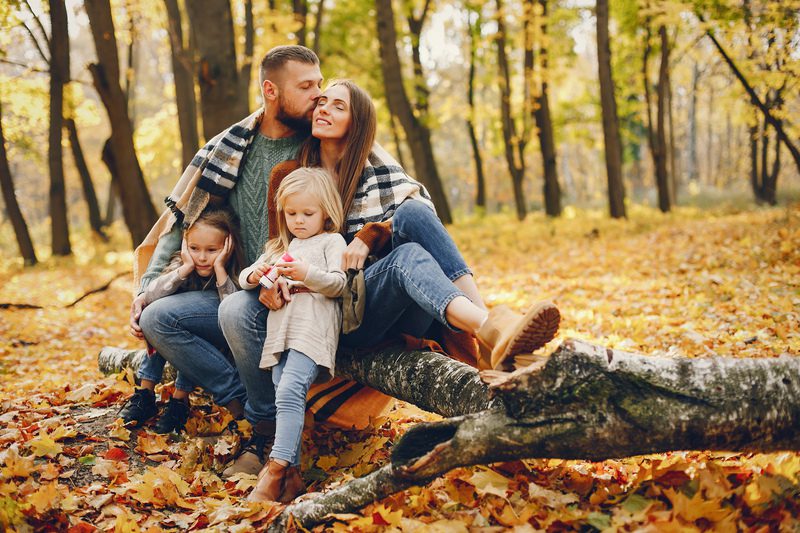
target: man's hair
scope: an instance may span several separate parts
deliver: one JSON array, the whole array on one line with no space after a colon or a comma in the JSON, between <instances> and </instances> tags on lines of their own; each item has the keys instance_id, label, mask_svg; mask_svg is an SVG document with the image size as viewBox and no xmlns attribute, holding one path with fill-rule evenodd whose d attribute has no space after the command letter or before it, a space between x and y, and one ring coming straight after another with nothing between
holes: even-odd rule
<instances>
[{"instance_id":1,"label":"man's hair","mask_svg":"<svg viewBox=\"0 0 800 533\"><path fill-rule=\"evenodd\" d=\"M260 64L260 85L262 85L266 79L270 79L290 61L295 61L312 65L319 65L319 59L315 52L306 47L298 45L282 45L273 48L266 53Z\"/></svg>"}]
</instances>

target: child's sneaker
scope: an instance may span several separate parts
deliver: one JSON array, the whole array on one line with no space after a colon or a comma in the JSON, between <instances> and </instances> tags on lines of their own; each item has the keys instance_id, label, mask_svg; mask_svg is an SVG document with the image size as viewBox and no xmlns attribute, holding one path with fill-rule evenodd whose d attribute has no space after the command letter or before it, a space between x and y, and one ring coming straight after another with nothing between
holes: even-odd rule
<instances>
[{"instance_id":1,"label":"child's sneaker","mask_svg":"<svg viewBox=\"0 0 800 533\"><path fill-rule=\"evenodd\" d=\"M127 403L121 411L120 414L126 424L134 422L136 426L140 426L155 416L158 412L154 392L145 388L136 388L133 394L129 399Z\"/></svg>"},{"instance_id":2,"label":"child's sneaker","mask_svg":"<svg viewBox=\"0 0 800 533\"><path fill-rule=\"evenodd\" d=\"M157 422L154 428L155 433L164 434L174 432L179 432L184 429L190 413L190 408L188 402L171 398L168 403L166 409Z\"/></svg>"}]
</instances>

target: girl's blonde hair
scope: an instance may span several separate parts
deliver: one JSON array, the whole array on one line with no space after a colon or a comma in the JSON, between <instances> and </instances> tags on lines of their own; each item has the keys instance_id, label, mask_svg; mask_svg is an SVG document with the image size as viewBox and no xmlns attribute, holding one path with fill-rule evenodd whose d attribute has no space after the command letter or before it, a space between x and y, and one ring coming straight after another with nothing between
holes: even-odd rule
<instances>
[{"instance_id":1,"label":"girl's blonde hair","mask_svg":"<svg viewBox=\"0 0 800 533\"><path fill-rule=\"evenodd\" d=\"M286 176L278 187L276 195L277 222L277 237L272 239L266 244L265 251L269 257L274 258L281 255L287 251L289 244L294 237L289 231L286 223L284 211L287 198L296 193L305 192L314 196L318 202L325 218L324 231L330 233L340 232L344 221L344 217L341 199L329 172L319 167L302 167L293 171Z\"/></svg>"}]
</instances>

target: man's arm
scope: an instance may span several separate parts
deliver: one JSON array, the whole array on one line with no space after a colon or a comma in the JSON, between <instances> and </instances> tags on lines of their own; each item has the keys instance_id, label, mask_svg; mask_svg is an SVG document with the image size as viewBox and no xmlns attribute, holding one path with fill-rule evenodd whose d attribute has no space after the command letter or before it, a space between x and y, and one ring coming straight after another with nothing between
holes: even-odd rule
<instances>
[{"instance_id":1,"label":"man's arm","mask_svg":"<svg viewBox=\"0 0 800 533\"><path fill-rule=\"evenodd\" d=\"M174 253L180 250L182 238L182 230L179 223L175 223L170 231L159 239L147 268L141 279L139 294L143 293L150 282L161 274Z\"/></svg>"}]
</instances>

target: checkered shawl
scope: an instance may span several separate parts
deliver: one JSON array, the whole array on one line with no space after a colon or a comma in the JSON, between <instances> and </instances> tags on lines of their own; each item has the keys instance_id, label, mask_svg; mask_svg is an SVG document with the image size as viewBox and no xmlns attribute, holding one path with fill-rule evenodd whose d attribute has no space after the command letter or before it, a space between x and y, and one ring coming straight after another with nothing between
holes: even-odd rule
<instances>
[{"instance_id":1,"label":"checkered shawl","mask_svg":"<svg viewBox=\"0 0 800 533\"><path fill-rule=\"evenodd\" d=\"M421 201L435 211L431 198L424 186L406 174L403 169L377 142L373 147L363 172L350 209L347 215L345 239L350 242L357 231L370 222L381 222L391 218L398 207L405 199L413 199Z\"/></svg>"},{"instance_id":2,"label":"checkered shawl","mask_svg":"<svg viewBox=\"0 0 800 533\"><path fill-rule=\"evenodd\" d=\"M208 203L211 194L224 200L236 184L247 151L258 130L263 113L261 109L214 137L199 150L172 192L164 201L184 228L190 227ZM376 142L367 162L346 221L346 237L348 241L367 223L384 221L392 217L395 211L403 201L410 198L421 201L435 210L429 194L423 185L406 174L401 166Z\"/></svg>"},{"instance_id":3,"label":"checkered shawl","mask_svg":"<svg viewBox=\"0 0 800 533\"><path fill-rule=\"evenodd\" d=\"M176 186L164 201L184 228L188 228L198 217L207 204L211 195L225 199L238 180L240 168L244 162L246 151L255 137L263 115L263 107L241 121L228 128L210 140L195 155Z\"/></svg>"}]
</instances>

